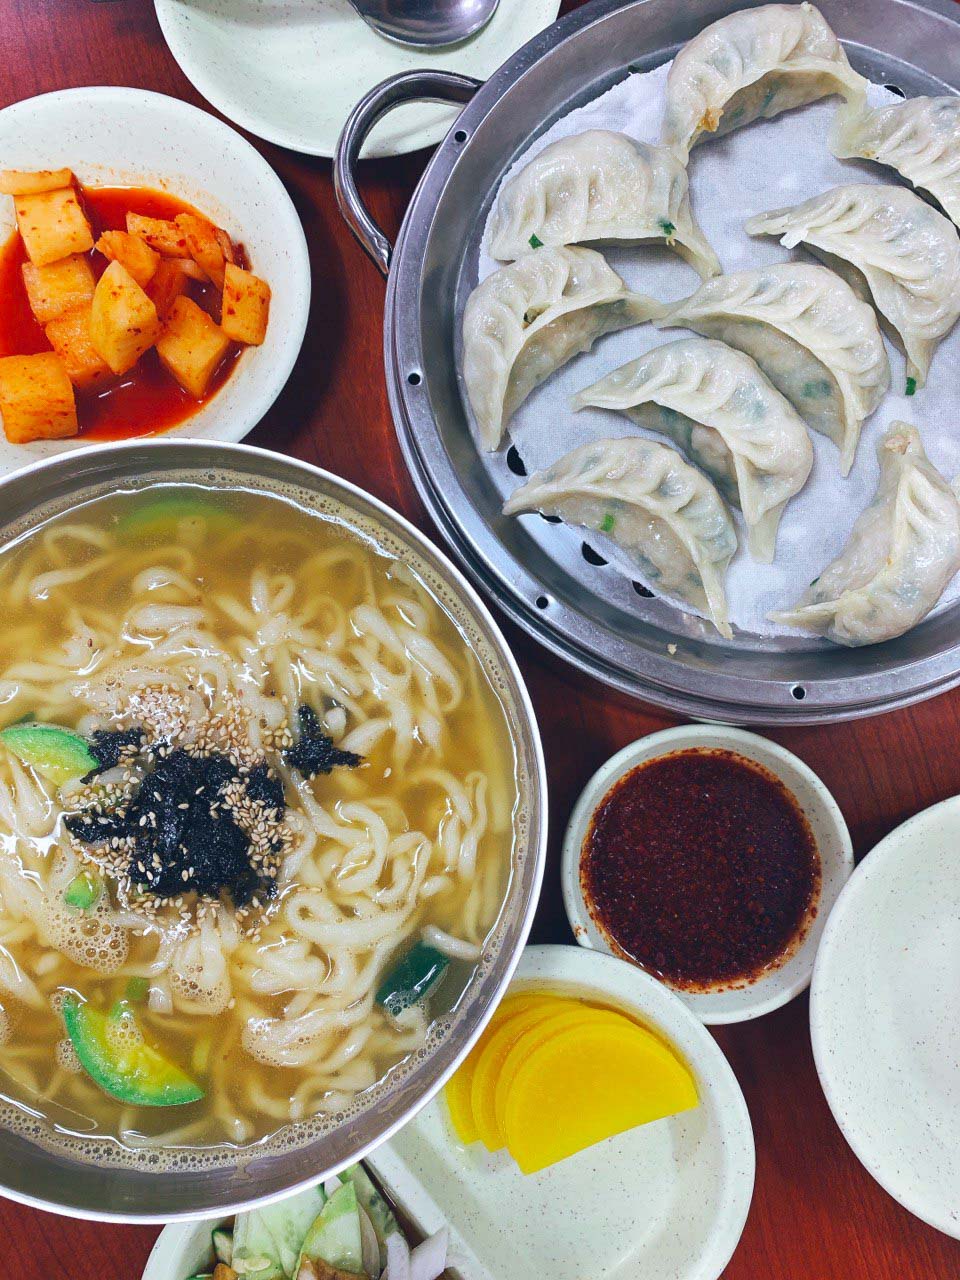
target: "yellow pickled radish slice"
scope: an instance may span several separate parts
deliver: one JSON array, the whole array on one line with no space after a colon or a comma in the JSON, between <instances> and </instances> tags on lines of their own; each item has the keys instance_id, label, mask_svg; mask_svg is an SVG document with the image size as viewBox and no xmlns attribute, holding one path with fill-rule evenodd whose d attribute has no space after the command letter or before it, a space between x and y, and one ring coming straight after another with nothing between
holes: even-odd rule
<instances>
[{"instance_id":1,"label":"yellow pickled radish slice","mask_svg":"<svg viewBox=\"0 0 960 1280\"><path fill-rule=\"evenodd\" d=\"M473 1074L468 1058L455 1073L446 1085L444 1093L450 1120L458 1139L466 1145L476 1142L479 1136L473 1116L471 1101L471 1090Z\"/></svg>"},{"instance_id":2,"label":"yellow pickled radish slice","mask_svg":"<svg viewBox=\"0 0 960 1280\"><path fill-rule=\"evenodd\" d=\"M497 1079L494 1091L494 1112L498 1133L505 1139L505 1127L506 1105L513 1079L529 1054L555 1035L573 1026L586 1026L597 1020L620 1019L624 1021L623 1016L611 1010L585 1004L575 1000L563 1001L562 1012L555 1012L526 1031L514 1043L507 1053Z\"/></svg>"},{"instance_id":3,"label":"yellow pickled radish slice","mask_svg":"<svg viewBox=\"0 0 960 1280\"><path fill-rule=\"evenodd\" d=\"M606 1138L643 1124L696 1107L699 1099L691 1071L653 1034L622 1017L560 1032L529 1054L515 1073L505 1111L505 1134L510 1152L524 1174L534 1173Z\"/></svg>"},{"instance_id":4,"label":"yellow pickled radish slice","mask_svg":"<svg viewBox=\"0 0 960 1280\"><path fill-rule=\"evenodd\" d=\"M464 1062L449 1081L445 1089L445 1096L451 1121L458 1138L467 1145L477 1141L479 1137L472 1111L471 1092L475 1066L484 1047L500 1025L513 1015L531 1007L538 1007L548 1001L556 1003L558 998L535 993L519 993L505 998L494 1014L489 1024Z\"/></svg>"},{"instance_id":5,"label":"yellow pickled radish slice","mask_svg":"<svg viewBox=\"0 0 960 1280\"><path fill-rule=\"evenodd\" d=\"M475 1064L471 1089L471 1104L474 1121L480 1141L493 1153L505 1145L505 1141L496 1124L494 1100L496 1082L503 1062L513 1043L530 1027L551 1016L550 1006L541 1005L527 1008L505 1020L497 1029L484 1047Z\"/></svg>"}]
</instances>

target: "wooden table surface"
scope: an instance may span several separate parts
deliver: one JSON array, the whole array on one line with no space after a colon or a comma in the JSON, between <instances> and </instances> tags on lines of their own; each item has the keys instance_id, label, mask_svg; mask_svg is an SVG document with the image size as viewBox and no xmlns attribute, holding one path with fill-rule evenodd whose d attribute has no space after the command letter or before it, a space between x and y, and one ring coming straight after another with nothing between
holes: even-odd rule
<instances>
[{"instance_id":1,"label":"wooden table surface","mask_svg":"<svg viewBox=\"0 0 960 1280\"><path fill-rule=\"evenodd\" d=\"M746 1094L756 1136L757 1180L750 1218L725 1280L955 1280L960 1274L960 1245L912 1217L886 1194L857 1162L829 1113L816 1076L809 1039L806 996L772 1015L716 1033ZM382 371L381 332L384 283L341 223L334 199L330 162L296 155L252 139L283 179L304 222L313 268L313 304L306 342L292 380L250 441L326 467L363 486L432 532L405 470L394 436ZM835 795L849 823L858 858L907 816L960 791L960 690L911 709L850 724L770 733L814 768ZM58 88L95 84L129 85L169 93L207 108L167 52L149 0L96 4L86 0L0 0L0 107ZM572 942L563 911L558 876L560 838L574 799L589 776L613 751L671 722L664 714L618 697L547 656L509 625L505 629L526 676L543 734L550 780L551 857L532 940ZM73 1222L0 1200L3 1280L137 1280L158 1229ZM395 231L426 157L421 155L367 165L363 183L372 211L388 230ZM516 1280L534 1280L519 1264Z\"/></svg>"}]
</instances>

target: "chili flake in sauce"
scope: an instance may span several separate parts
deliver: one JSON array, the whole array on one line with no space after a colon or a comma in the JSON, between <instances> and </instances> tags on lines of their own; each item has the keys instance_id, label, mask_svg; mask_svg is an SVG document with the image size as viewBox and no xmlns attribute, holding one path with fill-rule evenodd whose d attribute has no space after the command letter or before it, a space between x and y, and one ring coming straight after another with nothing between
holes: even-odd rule
<instances>
[{"instance_id":1,"label":"chili flake in sauce","mask_svg":"<svg viewBox=\"0 0 960 1280\"><path fill-rule=\"evenodd\" d=\"M580 874L583 894L590 913L615 950L676 986L694 990L746 983L791 954L816 914L821 879L820 860L815 839L795 797L779 779L755 762L723 749L687 749L656 758L631 770L612 787L596 809L582 849Z\"/></svg>"}]
</instances>

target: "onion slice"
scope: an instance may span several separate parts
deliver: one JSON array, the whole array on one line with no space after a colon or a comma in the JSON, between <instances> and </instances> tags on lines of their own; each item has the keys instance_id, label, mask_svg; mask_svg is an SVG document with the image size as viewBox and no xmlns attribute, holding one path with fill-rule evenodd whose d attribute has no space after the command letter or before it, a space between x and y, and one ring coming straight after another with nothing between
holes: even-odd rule
<instances>
[{"instance_id":1,"label":"onion slice","mask_svg":"<svg viewBox=\"0 0 960 1280\"><path fill-rule=\"evenodd\" d=\"M449 1229L445 1226L416 1247L410 1255L410 1280L438 1280L447 1265L449 1242Z\"/></svg>"},{"instance_id":2,"label":"onion slice","mask_svg":"<svg viewBox=\"0 0 960 1280\"><path fill-rule=\"evenodd\" d=\"M411 1280L410 1261L410 1252L405 1238L398 1232L394 1232L387 1236L385 1243L387 1252L387 1266L383 1274L382 1280Z\"/></svg>"},{"instance_id":3,"label":"onion slice","mask_svg":"<svg viewBox=\"0 0 960 1280\"><path fill-rule=\"evenodd\" d=\"M381 1270L380 1247L377 1235L369 1216L363 1206L358 1204L358 1212L360 1228L362 1265L365 1272L374 1280L378 1280Z\"/></svg>"}]
</instances>

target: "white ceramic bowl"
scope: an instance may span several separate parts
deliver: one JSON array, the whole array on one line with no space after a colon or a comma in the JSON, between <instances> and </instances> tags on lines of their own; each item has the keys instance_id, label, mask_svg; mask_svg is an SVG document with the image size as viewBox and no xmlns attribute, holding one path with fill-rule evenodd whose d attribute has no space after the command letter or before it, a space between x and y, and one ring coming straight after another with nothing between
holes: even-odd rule
<instances>
[{"instance_id":1,"label":"white ceramic bowl","mask_svg":"<svg viewBox=\"0 0 960 1280\"><path fill-rule=\"evenodd\" d=\"M854 866L852 846L845 820L830 792L808 766L776 743L752 733L726 726L697 724L676 727L644 737L613 756L590 778L575 807L565 834L562 859L562 885L566 912L577 941L583 946L616 953L594 920L583 897L580 875L581 850L595 809L617 780L638 765L665 754L691 748L725 749L758 762L782 780L797 800L810 825L820 853L822 877L816 915L801 944L781 963L745 986L701 993L677 989L677 994L705 1024L733 1023L758 1017L785 1004L809 985L816 953L827 918Z\"/></svg>"},{"instance_id":2,"label":"white ceramic bowl","mask_svg":"<svg viewBox=\"0 0 960 1280\"><path fill-rule=\"evenodd\" d=\"M211 1255L211 1233L214 1228L228 1225L232 1220L229 1216L196 1221L170 1224L162 1230L151 1251L142 1275L142 1280L185 1280L189 1277L203 1272L209 1264Z\"/></svg>"},{"instance_id":3,"label":"white ceramic bowl","mask_svg":"<svg viewBox=\"0 0 960 1280\"><path fill-rule=\"evenodd\" d=\"M306 330L311 292L310 266L303 228L289 195L270 166L244 138L215 117L176 99L136 88L90 87L56 92L25 100L0 111L0 153L5 167L32 169L70 167L88 185L144 186L168 191L200 209L245 246L253 270L269 282L273 294L266 342L243 352L234 371L219 392L193 416L164 435L238 441L252 429L278 396L295 363ZM10 445L0 431L0 474L92 441L80 435L73 440ZM12 199L0 196L0 239L6 239L15 224Z\"/></svg>"},{"instance_id":4,"label":"white ceramic bowl","mask_svg":"<svg viewBox=\"0 0 960 1280\"><path fill-rule=\"evenodd\" d=\"M449 1224L462 1280L524 1280L548 1276L558 1280L717 1280L734 1253L748 1214L754 1182L754 1142L749 1114L737 1080L713 1037L667 988L624 960L569 946L528 946L515 973L514 986L541 985L615 1006L659 1032L684 1058L696 1078L700 1104L695 1110L626 1131L527 1178L503 1151L490 1156L478 1143L465 1147L454 1138L443 1105L436 1099L390 1140L368 1156L367 1161L425 1233ZM181 1280L159 1275L148 1280Z\"/></svg>"},{"instance_id":5,"label":"white ceramic bowl","mask_svg":"<svg viewBox=\"0 0 960 1280\"><path fill-rule=\"evenodd\" d=\"M811 1036L817 1069L829 1106L855 1154L878 1182L911 1212L938 1229L960 1240L960 896L960 797L955 797L914 816L887 836L862 863L840 897L825 930L813 977L810 1011Z\"/></svg>"}]
</instances>

